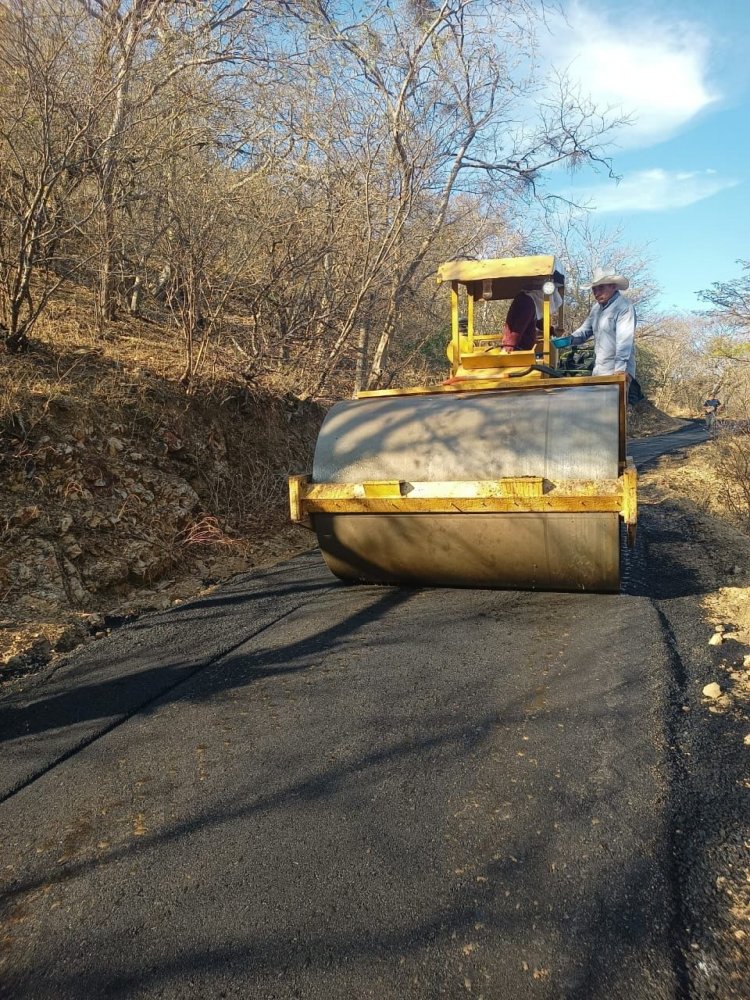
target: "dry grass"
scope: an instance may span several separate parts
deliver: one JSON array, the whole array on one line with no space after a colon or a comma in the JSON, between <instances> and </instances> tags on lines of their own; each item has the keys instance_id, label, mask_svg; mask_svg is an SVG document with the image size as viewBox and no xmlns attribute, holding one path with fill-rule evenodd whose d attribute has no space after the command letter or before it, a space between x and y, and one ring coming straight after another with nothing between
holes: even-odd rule
<instances>
[{"instance_id":1,"label":"dry grass","mask_svg":"<svg viewBox=\"0 0 750 1000\"><path fill-rule=\"evenodd\" d=\"M750 587L745 586L750 558L750 520L745 502L748 486L743 467L741 483L737 477L738 465L726 461L725 455L738 450L745 455L750 448L750 437L745 436L711 440L683 452L663 456L656 467L641 475L639 483L639 492L642 503L660 504L667 510L688 512L700 526L701 538L681 552L681 558L705 585L706 595L702 601L713 622L731 621L735 624L742 641L750 646Z\"/></svg>"},{"instance_id":2,"label":"dry grass","mask_svg":"<svg viewBox=\"0 0 750 1000\"><path fill-rule=\"evenodd\" d=\"M710 453L713 459L717 483L717 501L729 514L743 531L750 534L750 433L724 433L720 432L711 444Z\"/></svg>"},{"instance_id":3,"label":"dry grass","mask_svg":"<svg viewBox=\"0 0 750 1000\"><path fill-rule=\"evenodd\" d=\"M734 528L750 536L750 434L720 431L716 437L692 448L678 460L662 461L660 472L662 486L666 491L689 499L696 508L721 518Z\"/></svg>"}]
</instances>

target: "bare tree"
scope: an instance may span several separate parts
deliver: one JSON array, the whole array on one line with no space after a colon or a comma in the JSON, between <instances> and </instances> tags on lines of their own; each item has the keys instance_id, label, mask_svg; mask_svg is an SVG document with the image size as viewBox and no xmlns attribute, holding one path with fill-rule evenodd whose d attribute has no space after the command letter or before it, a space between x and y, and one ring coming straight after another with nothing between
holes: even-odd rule
<instances>
[{"instance_id":1,"label":"bare tree","mask_svg":"<svg viewBox=\"0 0 750 1000\"><path fill-rule=\"evenodd\" d=\"M80 41L81 19L44 0L17 0L13 7L0 9L0 244L0 305L10 351L23 350L30 332L48 300L63 279L80 266L67 242L79 233L92 212L93 204L77 196L85 185L91 161L90 133L93 114L79 116L72 112L82 85L75 42Z\"/></svg>"},{"instance_id":2,"label":"bare tree","mask_svg":"<svg viewBox=\"0 0 750 1000\"><path fill-rule=\"evenodd\" d=\"M710 318L718 328L712 340L712 349L714 353L740 364L750 364L750 344L747 339L750 332L750 261L738 261L743 270L739 277L727 282L717 282L699 293L699 297L713 307L708 314Z\"/></svg>"},{"instance_id":3,"label":"bare tree","mask_svg":"<svg viewBox=\"0 0 750 1000\"><path fill-rule=\"evenodd\" d=\"M377 2L362 10L329 0L307 0L296 6L312 37L328 50L336 73L352 80L347 97L356 95L366 107L371 154L367 182L360 188L367 207L367 226L362 235L370 248L362 291L375 282L389 289L382 330L373 356L370 385L380 382L389 344L398 325L404 294L427 259L449 213L452 199L463 189L481 190L485 198L500 203L539 192L543 169L557 163L590 159L602 163L601 143L615 123L604 119L565 84L554 101L525 53L533 51L533 35L541 7L525 0L441 0L426 4ZM321 388L357 325L362 299L352 299L352 313L341 327L317 384Z\"/></svg>"},{"instance_id":4,"label":"bare tree","mask_svg":"<svg viewBox=\"0 0 750 1000\"><path fill-rule=\"evenodd\" d=\"M168 231L164 237L163 259L167 265L169 279L165 291L166 302L183 340L185 362L181 381L190 390L199 371L205 363L209 344L221 338L228 307L233 296L240 294L248 277L246 270L257 249L253 229L247 226L233 178L228 178L224 169L209 159L205 154L182 158L173 178L176 189Z\"/></svg>"},{"instance_id":5,"label":"bare tree","mask_svg":"<svg viewBox=\"0 0 750 1000\"><path fill-rule=\"evenodd\" d=\"M101 212L99 295L99 310L103 320L113 319L116 311L120 237L119 219L127 205L122 182L123 162L127 163L126 146L135 149L133 130L135 126L157 112L159 95L184 74L220 72L227 66L253 64L257 67L265 62L264 33L252 30L268 11L259 0L222 0L205 8L185 0L77 0L98 28L99 70L111 95L105 114L100 116L101 133L97 159Z\"/></svg>"},{"instance_id":6,"label":"bare tree","mask_svg":"<svg viewBox=\"0 0 750 1000\"><path fill-rule=\"evenodd\" d=\"M687 314L660 319L657 330L638 344L638 366L639 378L647 394L657 407L668 412L698 412L703 399L722 383L724 365L709 356L705 339L696 334L695 318Z\"/></svg>"},{"instance_id":7,"label":"bare tree","mask_svg":"<svg viewBox=\"0 0 750 1000\"><path fill-rule=\"evenodd\" d=\"M545 195L544 172L552 164L592 162L608 170L600 151L614 125L558 78L554 92L535 64L535 40L546 4L532 0L379 0L363 5L340 0L243 0L198 4L190 0L20 0L7 10L33 11L36 19L23 38L4 32L9 60L36 46L55 66L35 100L55 112L45 133L23 135L25 98L12 71L0 78L4 147L23 160L25 174L5 156L0 162L3 187L2 219L27 219L27 256L16 254L6 224L1 235L7 311L15 330L43 308L46 294L64 277L95 288L100 320L106 322L122 304L160 321L166 312L185 343L184 383L192 386L213 348L234 355L233 367L245 378L278 374L295 393L315 395L348 391L355 373L356 333L364 324L370 335L369 386L389 384L416 369L435 369L442 361L445 309L436 299L435 270L440 261L456 256L503 255L531 247L531 226L520 227L518 217ZM42 178L43 211L36 213L32 177Z\"/></svg>"}]
</instances>

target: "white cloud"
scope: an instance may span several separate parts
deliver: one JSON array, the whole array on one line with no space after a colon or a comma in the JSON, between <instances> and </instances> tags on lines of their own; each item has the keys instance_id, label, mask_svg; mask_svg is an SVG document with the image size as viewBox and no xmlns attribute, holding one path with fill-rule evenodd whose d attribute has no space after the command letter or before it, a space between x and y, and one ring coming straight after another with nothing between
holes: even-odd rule
<instances>
[{"instance_id":1,"label":"white cloud","mask_svg":"<svg viewBox=\"0 0 750 1000\"><path fill-rule=\"evenodd\" d=\"M566 196L580 204L586 204L598 212L651 212L682 208L715 195L721 191L736 186L740 181L730 178L722 178L715 170L687 171L672 172L657 168L634 173L627 176L617 184L610 182L576 188Z\"/></svg>"},{"instance_id":2,"label":"white cloud","mask_svg":"<svg viewBox=\"0 0 750 1000\"><path fill-rule=\"evenodd\" d=\"M608 21L603 13L576 2L569 10L566 24L558 21L545 45L547 57L558 71L565 71L579 83L583 96L590 96L598 106L632 116L632 125L618 133L618 143L624 147L648 146L668 138L721 96L708 82L708 60L710 52L710 38L707 26L674 21L659 21L656 17L633 12L625 22Z\"/></svg>"}]
</instances>

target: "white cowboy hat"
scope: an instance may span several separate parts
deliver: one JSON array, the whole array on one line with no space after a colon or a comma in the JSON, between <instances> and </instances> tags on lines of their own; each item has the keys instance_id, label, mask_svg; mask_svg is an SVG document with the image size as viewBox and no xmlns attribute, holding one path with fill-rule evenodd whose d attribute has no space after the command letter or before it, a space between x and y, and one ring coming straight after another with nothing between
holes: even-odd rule
<instances>
[{"instance_id":1,"label":"white cowboy hat","mask_svg":"<svg viewBox=\"0 0 750 1000\"><path fill-rule=\"evenodd\" d=\"M588 290L596 286L608 284L613 284L620 290L626 290L629 286L629 280L621 275L616 274L613 268L609 268L595 267L592 277L589 283L581 285L581 290Z\"/></svg>"}]
</instances>

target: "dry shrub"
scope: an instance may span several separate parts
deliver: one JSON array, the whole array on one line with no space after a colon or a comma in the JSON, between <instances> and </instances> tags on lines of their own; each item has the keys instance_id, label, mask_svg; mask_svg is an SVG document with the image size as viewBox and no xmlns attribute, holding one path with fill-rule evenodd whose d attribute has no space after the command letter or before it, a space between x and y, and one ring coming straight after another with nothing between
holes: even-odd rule
<instances>
[{"instance_id":1,"label":"dry shrub","mask_svg":"<svg viewBox=\"0 0 750 1000\"><path fill-rule=\"evenodd\" d=\"M729 433L723 432L717 439L712 450L715 457L715 471L717 479L717 500L721 505L738 523L746 531L750 531L750 433Z\"/></svg>"},{"instance_id":2,"label":"dry shrub","mask_svg":"<svg viewBox=\"0 0 750 1000\"><path fill-rule=\"evenodd\" d=\"M193 521L185 528L176 535L176 543L186 548L197 546L221 546L228 547L234 545L236 541L226 534L217 518L211 515L203 514Z\"/></svg>"}]
</instances>

